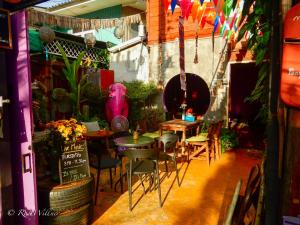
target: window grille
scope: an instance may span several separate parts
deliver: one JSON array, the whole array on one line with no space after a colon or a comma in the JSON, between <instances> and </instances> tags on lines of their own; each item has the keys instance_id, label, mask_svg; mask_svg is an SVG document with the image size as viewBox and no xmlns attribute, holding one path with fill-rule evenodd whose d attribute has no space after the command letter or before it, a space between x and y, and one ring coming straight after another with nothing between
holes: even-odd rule
<instances>
[{"instance_id":1,"label":"window grille","mask_svg":"<svg viewBox=\"0 0 300 225\"><path fill-rule=\"evenodd\" d=\"M100 48L86 48L85 44L78 43L71 41L63 39L60 39L56 38L53 42L45 44L44 43L43 49L45 53L47 48L48 53L53 55L57 55L61 56L61 54L57 45L58 42L63 48L68 58L77 58L80 53L80 52L85 51L85 55L84 55L83 59L86 59L88 56L92 61L96 62L105 63L105 62L104 58L99 55Z\"/></svg>"}]
</instances>

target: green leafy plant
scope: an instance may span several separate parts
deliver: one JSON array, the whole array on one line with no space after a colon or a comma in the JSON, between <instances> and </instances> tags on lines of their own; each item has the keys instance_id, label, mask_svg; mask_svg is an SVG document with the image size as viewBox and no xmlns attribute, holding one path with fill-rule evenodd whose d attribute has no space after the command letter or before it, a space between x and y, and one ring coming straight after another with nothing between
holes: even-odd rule
<instances>
[{"instance_id":1,"label":"green leafy plant","mask_svg":"<svg viewBox=\"0 0 300 225\"><path fill-rule=\"evenodd\" d=\"M109 51L106 49L101 49L100 51L99 49L98 56L100 60L99 64L97 66L101 69L109 69L110 65L110 58Z\"/></svg>"},{"instance_id":2,"label":"green leafy plant","mask_svg":"<svg viewBox=\"0 0 300 225\"><path fill-rule=\"evenodd\" d=\"M242 40L245 36L245 34L250 32L250 36L247 43L247 48L253 51L256 59L256 64L260 67L258 75L258 79L255 87L251 93L250 96L245 99L245 101L254 102L260 102L262 106L256 118L261 120L262 122L266 122L268 117L268 104L269 82L270 65L269 60L269 56L271 36L271 8L272 1L256 0L251 0L249 1L245 1L243 10L242 15L242 22L245 18L245 22L241 28L239 32L238 41Z\"/></svg>"},{"instance_id":3,"label":"green leafy plant","mask_svg":"<svg viewBox=\"0 0 300 225\"><path fill-rule=\"evenodd\" d=\"M82 82L86 79L86 75L82 76L79 72L79 69L80 65L85 53L84 51L80 53L79 54L77 58L71 63L68 58L64 50L60 44L58 43L57 45L64 61L66 67L63 70L65 77L68 80L71 90L70 96L72 100L73 104L73 113L77 114L81 114L80 111L80 90Z\"/></svg>"},{"instance_id":4,"label":"green leafy plant","mask_svg":"<svg viewBox=\"0 0 300 225\"><path fill-rule=\"evenodd\" d=\"M147 84L141 81L135 80L136 81L128 82L123 82L123 83L127 89L127 96L129 103L129 114L128 118L131 126L135 129L135 127L138 122L139 121L143 119L143 111L147 106L148 108L154 104L154 101L155 97L158 93L157 86L153 83L151 83Z\"/></svg>"},{"instance_id":5,"label":"green leafy plant","mask_svg":"<svg viewBox=\"0 0 300 225\"><path fill-rule=\"evenodd\" d=\"M238 140L237 134L233 131L227 128L222 128L221 133L221 144L222 152L224 152L229 149L231 149L237 147L239 143Z\"/></svg>"}]
</instances>

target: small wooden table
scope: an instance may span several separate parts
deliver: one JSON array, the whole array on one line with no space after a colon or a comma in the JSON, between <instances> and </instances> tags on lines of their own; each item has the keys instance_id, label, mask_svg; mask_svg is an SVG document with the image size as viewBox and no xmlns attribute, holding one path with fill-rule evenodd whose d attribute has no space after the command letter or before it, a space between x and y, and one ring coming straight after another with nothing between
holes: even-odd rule
<instances>
[{"instance_id":1,"label":"small wooden table","mask_svg":"<svg viewBox=\"0 0 300 225\"><path fill-rule=\"evenodd\" d=\"M108 138L113 134L113 131L107 130L101 130L97 131L91 131L83 134L88 140L103 139L105 139L105 141L107 149L109 149L109 142Z\"/></svg>"},{"instance_id":2,"label":"small wooden table","mask_svg":"<svg viewBox=\"0 0 300 225\"><path fill-rule=\"evenodd\" d=\"M182 131L181 145L182 147L182 155L185 151L186 130L190 130L194 128L199 129L199 127L202 122L201 120L193 121L195 122L190 122L179 119L173 119L175 120L171 120L160 123L159 128L159 133L161 137L163 130L180 131Z\"/></svg>"}]
</instances>

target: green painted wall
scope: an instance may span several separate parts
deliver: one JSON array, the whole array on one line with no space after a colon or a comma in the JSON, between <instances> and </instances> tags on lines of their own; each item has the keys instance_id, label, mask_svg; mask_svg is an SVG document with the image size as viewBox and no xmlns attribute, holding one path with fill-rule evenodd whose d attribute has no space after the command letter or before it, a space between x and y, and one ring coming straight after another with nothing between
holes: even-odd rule
<instances>
[{"instance_id":1,"label":"green painted wall","mask_svg":"<svg viewBox=\"0 0 300 225\"><path fill-rule=\"evenodd\" d=\"M122 13L122 5L116 5L118 6L114 6L99 10L89 13L80 15L80 17L84 18L97 19L101 19L116 18L121 17Z\"/></svg>"}]
</instances>

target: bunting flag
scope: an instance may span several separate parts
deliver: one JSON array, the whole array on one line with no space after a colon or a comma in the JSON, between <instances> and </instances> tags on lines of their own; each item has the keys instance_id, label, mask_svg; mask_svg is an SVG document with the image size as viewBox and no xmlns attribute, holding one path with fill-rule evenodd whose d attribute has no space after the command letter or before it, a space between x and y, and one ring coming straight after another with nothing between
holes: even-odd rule
<instances>
[{"instance_id":1,"label":"bunting flag","mask_svg":"<svg viewBox=\"0 0 300 225\"><path fill-rule=\"evenodd\" d=\"M220 19L220 23L223 25L225 21L225 16L223 10L221 10L219 14Z\"/></svg>"},{"instance_id":2,"label":"bunting flag","mask_svg":"<svg viewBox=\"0 0 300 225\"><path fill-rule=\"evenodd\" d=\"M214 24L213 33L215 33L219 24L219 15L217 15L215 19Z\"/></svg>"},{"instance_id":3,"label":"bunting flag","mask_svg":"<svg viewBox=\"0 0 300 225\"><path fill-rule=\"evenodd\" d=\"M234 24L236 19L237 13L238 12L234 11L233 16L231 19L231 20L229 24L229 29L231 30L233 26L233 24Z\"/></svg>"},{"instance_id":4,"label":"bunting flag","mask_svg":"<svg viewBox=\"0 0 300 225\"><path fill-rule=\"evenodd\" d=\"M231 29L230 31L229 29L228 32L226 36L227 36L226 39L229 39L232 33Z\"/></svg>"},{"instance_id":5,"label":"bunting flag","mask_svg":"<svg viewBox=\"0 0 300 225\"><path fill-rule=\"evenodd\" d=\"M225 17L229 18L227 17L229 16L232 9L233 0L226 0L226 1L223 7L223 11L225 15Z\"/></svg>"},{"instance_id":6,"label":"bunting flag","mask_svg":"<svg viewBox=\"0 0 300 225\"><path fill-rule=\"evenodd\" d=\"M201 5L203 5L204 0L200 0Z\"/></svg>"},{"instance_id":7,"label":"bunting flag","mask_svg":"<svg viewBox=\"0 0 300 225\"><path fill-rule=\"evenodd\" d=\"M168 0L164 0L164 5L165 11L167 11L169 7L170 3L170 1Z\"/></svg>"},{"instance_id":8,"label":"bunting flag","mask_svg":"<svg viewBox=\"0 0 300 225\"><path fill-rule=\"evenodd\" d=\"M206 18L207 16L205 14L204 12L200 22L201 26L202 30L203 29L206 23Z\"/></svg>"},{"instance_id":9,"label":"bunting flag","mask_svg":"<svg viewBox=\"0 0 300 225\"><path fill-rule=\"evenodd\" d=\"M218 0L213 0L213 1L216 8L218 4Z\"/></svg>"},{"instance_id":10,"label":"bunting flag","mask_svg":"<svg viewBox=\"0 0 300 225\"><path fill-rule=\"evenodd\" d=\"M200 7L200 2L199 0L195 0L192 6L191 11L191 15L193 19L194 23L197 17L198 11L198 10Z\"/></svg>"},{"instance_id":11,"label":"bunting flag","mask_svg":"<svg viewBox=\"0 0 300 225\"><path fill-rule=\"evenodd\" d=\"M191 13L191 12L194 2L191 2L191 0L189 0L189 2L185 16L185 17L187 20L189 16Z\"/></svg>"},{"instance_id":12,"label":"bunting flag","mask_svg":"<svg viewBox=\"0 0 300 225\"><path fill-rule=\"evenodd\" d=\"M202 18L204 15L204 13L206 9L206 4L204 4L198 8L197 15L198 24L200 24L202 20Z\"/></svg>"},{"instance_id":13,"label":"bunting flag","mask_svg":"<svg viewBox=\"0 0 300 225\"><path fill-rule=\"evenodd\" d=\"M237 31L241 22L242 15L241 17L241 15L243 10L244 4L244 0L240 0L238 3L237 8L237 16L236 20L234 24L234 28L236 32Z\"/></svg>"},{"instance_id":14,"label":"bunting flag","mask_svg":"<svg viewBox=\"0 0 300 225\"><path fill-rule=\"evenodd\" d=\"M177 3L177 0L171 0L171 8L173 14Z\"/></svg>"},{"instance_id":15,"label":"bunting flag","mask_svg":"<svg viewBox=\"0 0 300 225\"><path fill-rule=\"evenodd\" d=\"M190 4L191 2L191 0L182 0L180 1L181 15L184 19L185 18Z\"/></svg>"},{"instance_id":16,"label":"bunting flag","mask_svg":"<svg viewBox=\"0 0 300 225\"><path fill-rule=\"evenodd\" d=\"M226 29L226 25L224 25L226 24L222 25L220 33L220 36L224 36L223 35Z\"/></svg>"}]
</instances>

